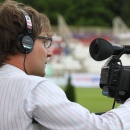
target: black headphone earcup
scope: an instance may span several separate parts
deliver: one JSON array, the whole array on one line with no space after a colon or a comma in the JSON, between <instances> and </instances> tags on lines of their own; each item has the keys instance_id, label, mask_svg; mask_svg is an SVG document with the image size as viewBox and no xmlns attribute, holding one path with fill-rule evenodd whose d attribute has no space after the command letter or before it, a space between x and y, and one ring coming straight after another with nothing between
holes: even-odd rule
<instances>
[{"instance_id":1,"label":"black headphone earcup","mask_svg":"<svg viewBox=\"0 0 130 130\"><path fill-rule=\"evenodd\" d=\"M32 37L28 35L20 34L17 39L18 39L18 43L16 45L17 50L22 53L25 54L27 54L31 52L33 48L34 44L34 41Z\"/></svg>"}]
</instances>

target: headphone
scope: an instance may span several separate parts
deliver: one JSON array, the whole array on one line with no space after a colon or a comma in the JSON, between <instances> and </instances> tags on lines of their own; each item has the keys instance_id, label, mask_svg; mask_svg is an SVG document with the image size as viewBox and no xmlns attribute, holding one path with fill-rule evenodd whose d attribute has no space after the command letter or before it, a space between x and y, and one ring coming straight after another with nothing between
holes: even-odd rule
<instances>
[{"instance_id":1,"label":"headphone","mask_svg":"<svg viewBox=\"0 0 130 130\"><path fill-rule=\"evenodd\" d=\"M19 41L17 45L16 43L16 47L18 51L24 54L27 54L31 52L33 48L34 44L34 41L32 37L31 38L32 30L32 23L30 18L28 14L28 13L21 9L20 9L24 16L25 17L26 25L27 32L25 33L18 34L20 35L17 37L18 42Z\"/></svg>"}]
</instances>

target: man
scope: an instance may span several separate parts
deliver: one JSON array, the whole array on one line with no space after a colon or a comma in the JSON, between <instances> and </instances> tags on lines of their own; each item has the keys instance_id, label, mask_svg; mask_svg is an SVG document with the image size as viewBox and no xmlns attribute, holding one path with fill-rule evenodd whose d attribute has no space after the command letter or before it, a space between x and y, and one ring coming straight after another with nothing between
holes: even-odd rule
<instances>
[{"instance_id":1,"label":"man","mask_svg":"<svg viewBox=\"0 0 130 130\"><path fill-rule=\"evenodd\" d=\"M50 26L49 19L43 14L39 13L31 7L12 1L6 1L0 5L0 130L39 130L37 129L46 130L130 130L130 98L124 104L119 107L99 116L100 115L91 114L87 109L76 103L69 101L66 97L65 93L56 85L42 77L45 75L45 69L47 62L48 57L52 57L52 53L50 49L52 32ZM34 119L37 123L33 123Z\"/></svg>"}]
</instances>

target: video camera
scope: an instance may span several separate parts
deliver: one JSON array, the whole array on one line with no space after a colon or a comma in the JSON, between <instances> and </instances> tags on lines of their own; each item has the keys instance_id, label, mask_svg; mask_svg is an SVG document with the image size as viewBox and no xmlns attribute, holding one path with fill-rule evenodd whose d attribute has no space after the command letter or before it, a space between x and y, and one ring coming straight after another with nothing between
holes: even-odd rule
<instances>
[{"instance_id":1,"label":"video camera","mask_svg":"<svg viewBox=\"0 0 130 130\"><path fill-rule=\"evenodd\" d=\"M121 61L120 58L123 54L130 54L130 46L124 45L123 47L115 46L114 46L106 40L101 38L95 38L90 45L89 51L92 58L97 61L101 61L106 59L109 58L102 68L101 70L100 79L100 87L102 90L102 94L109 97L114 98L115 101L119 103L124 103L130 96L130 66L123 66Z\"/></svg>"}]
</instances>

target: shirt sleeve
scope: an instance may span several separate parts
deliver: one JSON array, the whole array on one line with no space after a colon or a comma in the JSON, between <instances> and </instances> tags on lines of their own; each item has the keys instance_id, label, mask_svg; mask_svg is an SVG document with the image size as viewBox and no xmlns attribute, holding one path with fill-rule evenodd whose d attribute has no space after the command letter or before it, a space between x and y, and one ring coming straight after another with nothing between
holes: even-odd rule
<instances>
[{"instance_id":1,"label":"shirt sleeve","mask_svg":"<svg viewBox=\"0 0 130 130\"><path fill-rule=\"evenodd\" d=\"M124 105L122 105L116 109L114 109L101 115L95 115L94 113L90 113L87 109L76 103L72 102L69 101L66 96L63 90L59 87L52 83L48 81L44 81L44 82L39 83L30 93L27 99L26 104L26 112L30 118L34 118L38 123L45 127L49 129L60 130L130 130L130 104L128 100Z\"/></svg>"}]
</instances>

